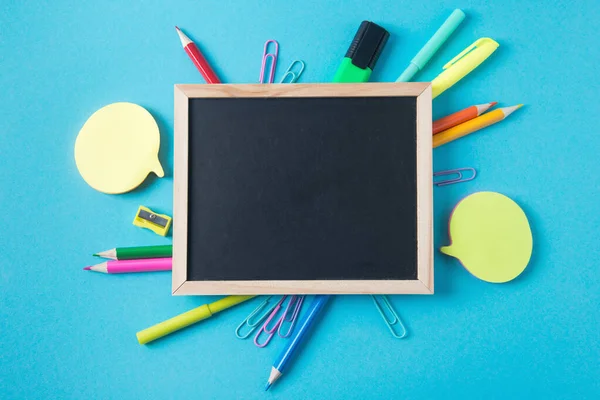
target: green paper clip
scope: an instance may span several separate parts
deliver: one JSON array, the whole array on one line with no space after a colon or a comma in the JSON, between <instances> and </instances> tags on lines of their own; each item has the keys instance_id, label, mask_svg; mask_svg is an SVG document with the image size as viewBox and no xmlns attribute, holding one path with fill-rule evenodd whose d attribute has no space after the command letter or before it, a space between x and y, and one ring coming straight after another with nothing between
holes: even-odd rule
<instances>
[{"instance_id":1,"label":"green paper clip","mask_svg":"<svg viewBox=\"0 0 600 400\"><path fill-rule=\"evenodd\" d=\"M377 309L393 336L398 339L401 339L406 337L408 333L406 328L402 322L400 318L385 295L380 295L381 299L382 300L378 301L376 295L371 295ZM400 334L396 332L395 326L401 327L402 331ZM388 315L382 306L383 305L387 309Z\"/></svg>"},{"instance_id":2,"label":"green paper clip","mask_svg":"<svg viewBox=\"0 0 600 400\"><path fill-rule=\"evenodd\" d=\"M237 338L242 339L246 339L257 329L259 324L266 319L266 318L272 311L277 305L276 303L271 307L267 309L265 313L260 316L255 322L251 322L251 319L257 315L262 309L266 307L269 301L272 296L268 296L265 300L242 321L235 330L235 334ZM240 330L246 326L247 326L251 329L244 335L240 334Z\"/></svg>"},{"instance_id":3,"label":"green paper clip","mask_svg":"<svg viewBox=\"0 0 600 400\"><path fill-rule=\"evenodd\" d=\"M294 60L287 69L279 83L295 83L299 78L303 71L305 67L305 63L303 61L299 60ZM300 66L299 69L294 72L295 68L295 64L297 64ZM286 81L287 78L289 82L284 82Z\"/></svg>"}]
</instances>

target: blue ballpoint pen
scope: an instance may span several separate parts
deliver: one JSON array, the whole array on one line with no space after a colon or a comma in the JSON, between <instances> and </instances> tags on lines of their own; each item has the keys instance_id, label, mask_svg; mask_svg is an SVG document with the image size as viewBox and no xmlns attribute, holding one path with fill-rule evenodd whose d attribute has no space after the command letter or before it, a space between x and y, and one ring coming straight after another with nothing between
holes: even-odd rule
<instances>
[{"instance_id":1,"label":"blue ballpoint pen","mask_svg":"<svg viewBox=\"0 0 600 400\"><path fill-rule=\"evenodd\" d=\"M271 385L281 376L286 366L290 361L295 351L301 344L307 333L317 317L331 296L329 295L317 295L311 304L307 313L298 325L297 332L290 338L289 342L274 362L265 390L268 390Z\"/></svg>"}]
</instances>

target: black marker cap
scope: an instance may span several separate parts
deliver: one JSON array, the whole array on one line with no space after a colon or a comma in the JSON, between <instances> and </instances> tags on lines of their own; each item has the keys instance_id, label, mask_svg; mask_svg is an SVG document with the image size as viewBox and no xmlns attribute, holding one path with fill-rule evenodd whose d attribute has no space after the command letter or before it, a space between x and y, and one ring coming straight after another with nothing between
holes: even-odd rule
<instances>
[{"instance_id":1,"label":"black marker cap","mask_svg":"<svg viewBox=\"0 0 600 400\"><path fill-rule=\"evenodd\" d=\"M363 21L360 26L345 56L351 59L352 64L362 69L369 67L372 71L390 35L384 28L370 21Z\"/></svg>"}]
</instances>

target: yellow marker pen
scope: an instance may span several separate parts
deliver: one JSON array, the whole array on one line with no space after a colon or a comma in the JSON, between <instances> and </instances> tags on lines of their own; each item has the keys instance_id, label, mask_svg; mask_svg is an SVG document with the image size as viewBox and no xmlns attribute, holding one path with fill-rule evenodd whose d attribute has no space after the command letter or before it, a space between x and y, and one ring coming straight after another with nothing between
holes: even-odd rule
<instances>
[{"instance_id":1,"label":"yellow marker pen","mask_svg":"<svg viewBox=\"0 0 600 400\"><path fill-rule=\"evenodd\" d=\"M219 312L255 297L254 295L236 295L229 296L212 303L203 305L153 326L138 332L136 335L140 344L145 344L205 319L209 318L214 314Z\"/></svg>"},{"instance_id":2,"label":"yellow marker pen","mask_svg":"<svg viewBox=\"0 0 600 400\"><path fill-rule=\"evenodd\" d=\"M443 67L444 71L432 81L432 98L436 97L455 84L485 61L499 46L497 42L489 38L480 38L475 42L464 50Z\"/></svg>"}]
</instances>

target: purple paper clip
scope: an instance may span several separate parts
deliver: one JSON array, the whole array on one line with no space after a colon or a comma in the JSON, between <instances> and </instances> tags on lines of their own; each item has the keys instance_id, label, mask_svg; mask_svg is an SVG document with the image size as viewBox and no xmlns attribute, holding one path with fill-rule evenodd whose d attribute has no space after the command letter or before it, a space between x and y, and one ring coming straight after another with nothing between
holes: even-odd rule
<instances>
[{"instance_id":1,"label":"purple paper clip","mask_svg":"<svg viewBox=\"0 0 600 400\"><path fill-rule=\"evenodd\" d=\"M278 41L270 39L265 42L263 55L260 74L259 83L274 83L275 71L277 62L278 54ZM267 82L264 81L265 75L265 70L268 59L271 59L270 69L270 73ZM268 48L270 43L274 44L275 48L273 53L268 53Z\"/></svg>"},{"instance_id":2,"label":"purple paper clip","mask_svg":"<svg viewBox=\"0 0 600 400\"><path fill-rule=\"evenodd\" d=\"M254 339L254 344L258 347L264 348L270 341L275 334L279 327L282 321L282 318L279 318L271 329L267 328L269 324L278 313L281 308L283 303L288 296L284 295L279 301L265 322L256 335ZM267 338L264 343L259 343L259 338L263 332L267 334ZM285 316L284 312L283 319Z\"/></svg>"},{"instance_id":3,"label":"purple paper clip","mask_svg":"<svg viewBox=\"0 0 600 400\"><path fill-rule=\"evenodd\" d=\"M434 182L434 185L439 186L444 186L473 180L476 177L477 173L475 169L470 167L462 168L450 170L435 172L433 175L434 178L438 176L445 176L457 174L457 178L450 178L445 180ZM469 171L472 175L469 177L464 177L462 172Z\"/></svg>"},{"instance_id":4,"label":"purple paper clip","mask_svg":"<svg viewBox=\"0 0 600 400\"><path fill-rule=\"evenodd\" d=\"M287 318L287 314L289 309L294 303L294 299L289 303L283 316L280 324L278 330L278 334L281 338L285 338L289 337L292 333L300 311L302 304L303 304L304 296L294 296L295 300L295 306L291 315L290 319ZM287 333L283 334L281 332L282 327L283 327L285 322L290 322L290 325L288 329Z\"/></svg>"}]
</instances>

